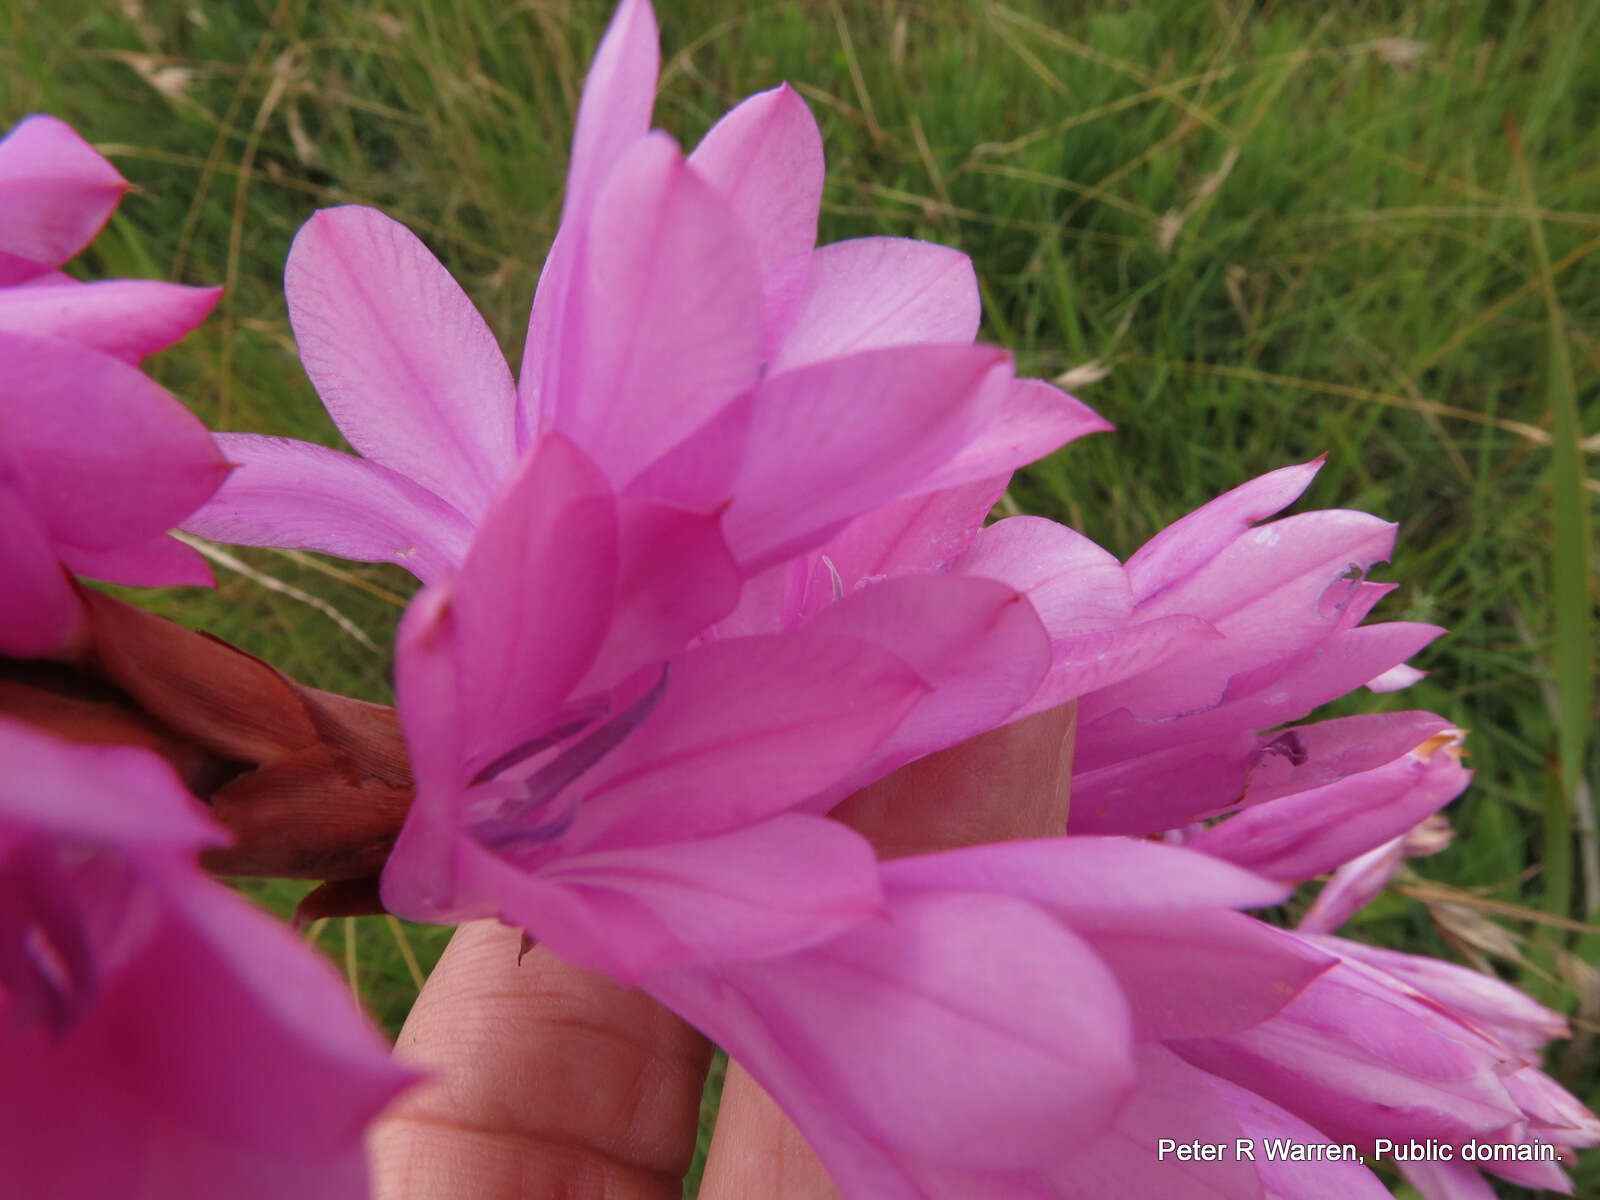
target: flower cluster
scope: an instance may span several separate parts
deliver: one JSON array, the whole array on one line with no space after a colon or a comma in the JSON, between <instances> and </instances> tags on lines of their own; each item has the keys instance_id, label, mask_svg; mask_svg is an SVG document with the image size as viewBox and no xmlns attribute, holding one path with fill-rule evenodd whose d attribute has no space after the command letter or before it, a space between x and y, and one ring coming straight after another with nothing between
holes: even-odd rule
<instances>
[{"instance_id":1,"label":"flower cluster","mask_svg":"<svg viewBox=\"0 0 1600 1200\"><path fill-rule=\"evenodd\" d=\"M213 293L142 283L79 284L48 274L104 221L122 181L60 123L34 117L0 146L0 205L18 206L0 256L0 501L22 516L0 650L18 660L64 655L80 634L83 601L67 571L137 583L193 581L186 548L159 536L174 522L200 536L403 564L424 583L398 629L397 695L416 796L380 875L387 910L436 923L497 916L569 961L643 988L728 1049L796 1121L846 1196L1383 1196L1362 1161L1175 1161L1159 1145L1276 1137L1318 1147L1414 1138L1505 1145L1497 1174L1560 1189L1559 1164L1517 1152L1600 1142L1600 1124L1535 1065L1561 1019L1476 973L1331 937L1469 781L1450 722L1424 711L1294 724L1354 687L1403 688L1435 627L1363 622L1387 589L1365 577L1391 550L1394 526L1362 513L1323 510L1270 520L1306 489L1320 464L1287 467L1237 488L1164 531L1125 562L1056 523L1025 516L984 524L1014 469L1107 423L976 338L980 303L970 263L951 249L890 237L815 246L823 179L822 138L800 97L784 86L736 106L689 155L650 125L659 57L650 4L623 0L583 88L562 220L533 303L519 379L466 295L414 234L369 208L320 211L295 239L285 284L302 362L355 455L273 437L199 434L178 404L128 364L203 317ZM65 744L9 722L0 735L23 770L0 804L0 998L12 1023L0 1051L23 1075L66 1071L93 1104L15 1116L29 1138L65 1140L91 1119L117 1127L128 1195L198 1191L292 1139L298 1152L259 1194L347 1195L361 1186L355 1132L406 1080L383 1061L323 970L194 873L193 853L217 835L172 772L145 750ZM1078 732L1070 776L1045 786L1049 827L1006 842L973 821L973 739L1072 705ZM1328 870L1336 878L1295 933L1248 915ZM1406 1173L1431 1200L1474 1193L1476 1169L1409 1164ZM181 1142L117 1119L136 1077L171 1102L139 1118L183 1129ZM226 1104L222 1062L269 1081L269 1095ZM115 1078L95 1065L132 1029L144 1055ZM159 992L161 972L193 981L181 1010ZM253 1021L243 1054L208 1043ZM332 717L310 700L308 748ZM178 1020L206 1054L170 1044ZM293 1173L327 1160L315 1190Z\"/></svg>"}]
</instances>

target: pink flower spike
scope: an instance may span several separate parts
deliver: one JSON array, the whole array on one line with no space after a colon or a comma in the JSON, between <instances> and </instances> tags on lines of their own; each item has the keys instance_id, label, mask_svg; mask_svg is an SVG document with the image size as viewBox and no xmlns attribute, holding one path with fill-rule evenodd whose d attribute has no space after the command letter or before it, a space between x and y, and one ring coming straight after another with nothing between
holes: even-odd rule
<instances>
[{"instance_id":1,"label":"pink flower spike","mask_svg":"<svg viewBox=\"0 0 1600 1200\"><path fill-rule=\"evenodd\" d=\"M453 278L412 232L373 209L348 206L318 211L299 232L291 249L284 281L291 321L305 368L334 421L359 453L412 479L473 520L479 518L515 461L512 378L492 332Z\"/></svg>"},{"instance_id":2,"label":"pink flower spike","mask_svg":"<svg viewBox=\"0 0 1600 1200\"><path fill-rule=\"evenodd\" d=\"M0 937L0 1068L9 1084L0 1097L0 1150L18 1194L75 1200L112 1194L146 1200L175 1195L224 1194L250 1200L293 1194L320 1200L344 1200L365 1190L362 1128L413 1076L393 1061L326 963L265 914L199 874L193 850L225 840L163 762L142 749L70 746L0 720L0 756L8 766L0 785L0 893L9 918Z\"/></svg>"},{"instance_id":3,"label":"pink flower spike","mask_svg":"<svg viewBox=\"0 0 1600 1200\"><path fill-rule=\"evenodd\" d=\"M108 162L64 122L45 114L23 119L0 143L0 252L50 268L60 266L87 246L110 216L130 184Z\"/></svg>"}]
</instances>

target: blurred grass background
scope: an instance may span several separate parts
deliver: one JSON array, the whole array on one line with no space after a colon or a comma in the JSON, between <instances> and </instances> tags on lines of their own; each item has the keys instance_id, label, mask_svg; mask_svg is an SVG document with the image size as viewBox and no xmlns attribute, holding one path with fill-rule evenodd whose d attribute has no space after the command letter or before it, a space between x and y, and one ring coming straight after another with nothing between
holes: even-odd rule
<instances>
[{"instance_id":1,"label":"blurred grass background","mask_svg":"<svg viewBox=\"0 0 1600 1200\"><path fill-rule=\"evenodd\" d=\"M1594 970L1600 870L1591 799L1595 564L1588 528L1600 443L1600 36L1600 6L1581 2L1370 0L1332 5L1234 0L1082 4L865 1L765 5L659 0L664 66L655 122L690 145L741 96L789 79L811 103L830 161L820 240L890 233L956 244L974 258L985 294L985 338L1012 347L1025 374L1061 376L1119 432L1074 445L1018 477L1011 494L1020 507L1064 520L1124 556L1163 524L1254 474L1327 451L1330 460L1304 505L1362 508L1402 522L1391 596L1378 615L1438 622L1453 632L1419 658L1431 677L1398 696L1357 696L1342 709L1430 707L1469 729L1476 784L1450 811L1456 843L1360 916L1355 936L1492 968L1573 1017L1578 1033L1551 1068L1593 1105L1600 1101L1600 978ZM557 218L575 100L609 3L242 0L230 4L6 0L0 20L0 126L38 109L69 119L139 187L75 270L228 284L219 312L149 369L214 426L338 441L296 360L280 290L291 236L317 206L373 203L412 226L463 282L517 363L532 289ZM244 550L215 593L160 597L168 612L244 645L305 682L387 702L391 630L411 583L401 572ZM375 919L318 931L380 1021L396 1030L416 990L393 928ZM405 930L424 972L442 945L442 930ZM1590 1155L1578 1194L1600 1195L1600 1155ZM267 902L287 907L304 888L265 886Z\"/></svg>"}]
</instances>

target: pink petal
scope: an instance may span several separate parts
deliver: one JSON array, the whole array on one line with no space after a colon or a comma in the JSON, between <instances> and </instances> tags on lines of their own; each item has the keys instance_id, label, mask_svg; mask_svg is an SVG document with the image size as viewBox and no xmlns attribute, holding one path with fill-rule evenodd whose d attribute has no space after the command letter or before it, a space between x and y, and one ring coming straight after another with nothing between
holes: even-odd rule
<instances>
[{"instance_id":1,"label":"pink petal","mask_svg":"<svg viewBox=\"0 0 1600 1200\"><path fill-rule=\"evenodd\" d=\"M949 457L986 421L1010 363L1005 353L986 347L919 346L878 349L769 376L753 395L749 442L723 527L731 548L748 570L788 557L832 532L853 517L917 488L930 470Z\"/></svg>"},{"instance_id":2,"label":"pink petal","mask_svg":"<svg viewBox=\"0 0 1600 1200\"><path fill-rule=\"evenodd\" d=\"M688 158L688 162L723 198L753 244L760 271L765 315L765 354L773 354L800 301L816 236L817 220L824 183L823 145L817 125L805 103L787 84L746 99L718 121Z\"/></svg>"},{"instance_id":3,"label":"pink petal","mask_svg":"<svg viewBox=\"0 0 1600 1200\"><path fill-rule=\"evenodd\" d=\"M1297 924L1297 931L1303 934L1329 933L1346 923L1350 917L1377 897L1403 863L1406 835L1402 834L1339 866L1317 895L1313 904Z\"/></svg>"},{"instance_id":4,"label":"pink petal","mask_svg":"<svg viewBox=\"0 0 1600 1200\"><path fill-rule=\"evenodd\" d=\"M1331 1195L1347 1200L1389 1200L1391 1194L1362 1162L1331 1158L1292 1161L1285 1154L1299 1147L1331 1146L1330 1140L1318 1130L1252 1092L1210 1075L1206 1077L1205 1088L1217 1097L1237 1123L1241 1134L1251 1142L1258 1176L1265 1188L1267 1200L1324 1200Z\"/></svg>"},{"instance_id":5,"label":"pink petal","mask_svg":"<svg viewBox=\"0 0 1600 1200\"><path fill-rule=\"evenodd\" d=\"M1125 570L1116 558L1085 537L1057 523L1036 517L1022 516L1002 520L982 530L953 569L963 574L1005 582L1027 596L1053 641L1116 629L1126 622L1133 607Z\"/></svg>"},{"instance_id":6,"label":"pink petal","mask_svg":"<svg viewBox=\"0 0 1600 1200\"><path fill-rule=\"evenodd\" d=\"M631 984L650 972L691 964L777 956L828 940L882 910L882 897L871 845L843 825L820 817L786 814L718 836L665 842L635 848L599 849L562 857L535 875L501 879L495 889L500 912L568 960Z\"/></svg>"},{"instance_id":7,"label":"pink petal","mask_svg":"<svg viewBox=\"0 0 1600 1200\"><path fill-rule=\"evenodd\" d=\"M202 424L175 398L127 363L73 343L0 332L0 389L5 392L8 422L3 433L33 505L48 527L53 540L91 549L106 549L151 538L179 523L215 491L229 470Z\"/></svg>"},{"instance_id":8,"label":"pink petal","mask_svg":"<svg viewBox=\"0 0 1600 1200\"><path fill-rule=\"evenodd\" d=\"M1216 1038L1184 1040L1170 1044L1190 1063L1245 1087L1304 1119L1336 1141L1370 1145L1373 1138L1431 1138L1456 1141L1473 1140L1503 1129L1521 1117L1498 1080L1498 1067L1488 1043L1468 1027L1421 1003L1398 987L1385 987L1342 963L1310 984L1278 1015L1254 1028Z\"/></svg>"},{"instance_id":9,"label":"pink petal","mask_svg":"<svg viewBox=\"0 0 1600 1200\"><path fill-rule=\"evenodd\" d=\"M1299 881L1333 868L1408 830L1466 789L1472 773L1462 766L1456 741L1436 738L1386 766L1349 777L1336 783L1258 805L1211 827L1188 844L1194 849L1214 854L1272 878Z\"/></svg>"},{"instance_id":10,"label":"pink petal","mask_svg":"<svg viewBox=\"0 0 1600 1200\"><path fill-rule=\"evenodd\" d=\"M1536 1055L1550 1040L1571 1036L1565 1017L1537 1003L1520 990L1482 972L1428 957L1375 947L1347 939L1315 935L1307 940L1318 946L1381 971L1448 1006L1525 1054Z\"/></svg>"},{"instance_id":11,"label":"pink petal","mask_svg":"<svg viewBox=\"0 0 1600 1200\"><path fill-rule=\"evenodd\" d=\"M1049 643L1038 617L1026 600L1008 586L989 580L932 575L902 577L865 586L823 609L808 625L809 630L858 638L902 658L930 688L901 723L860 766L824 793L832 803L922 755L957 744L1004 723L1035 690L1050 660Z\"/></svg>"},{"instance_id":12,"label":"pink petal","mask_svg":"<svg viewBox=\"0 0 1600 1200\"><path fill-rule=\"evenodd\" d=\"M565 319L576 328L574 352L563 353L552 396L546 399L555 426L586 450L619 488L756 382L760 371L761 284L753 251L726 202L683 161L669 137L653 134L627 150L598 194Z\"/></svg>"},{"instance_id":13,"label":"pink petal","mask_svg":"<svg viewBox=\"0 0 1600 1200\"><path fill-rule=\"evenodd\" d=\"M1008 897L891 892L890 920L866 923L830 943L782 958L653 976L646 989L705 1031L753 1074L795 1120L845 1193L897 1200L927 1195L913 1180L932 1167L1017 1170L1056 1161L1106 1128L1134 1081L1124 1001L1111 979L1078 940L1034 907Z\"/></svg>"},{"instance_id":14,"label":"pink petal","mask_svg":"<svg viewBox=\"0 0 1600 1200\"><path fill-rule=\"evenodd\" d=\"M1367 682L1368 689L1379 694L1401 690L1412 685L1426 677L1427 673L1405 664L1393 667Z\"/></svg>"},{"instance_id":15,"label":"pink petal","mask_svg":"<svg viewBox=\"0 0 1600 1200\"><path fill-rule=\"evenodd\" d=\"M192 548L167 535L159 535L144 542L106 549L87 549L69 546L60 547L61 560L72 572L89 578L132 586L215 586L215 579L203 556Z\"/></svg>"},{"instance_id":16,"label":"pink petal","mask_svg":"<svg viewBox=\"0 0 1600 1200\"><path fill-rule=\"evenodd\" d=\"M1168 587L1181 582L1239 538L1255 523L1285 508L1305 491L1325 460L1320 457L1312 462L1276 470L1238 487L1183 518L1156 535L1128 560L1127 566L1137 602L1149 600Z\"/></svg>"},{"instance_id":17,"label":"pink petal","mask_svg":"<svg viewBox=\"0 0 1600 1200\"><path fill-rule=\"evenodd\" d=\"M237 466L212 499L182 523L185 531L215 541L313 550L357 561L394 561L427 583L460 564L471 538L470 524L459 511L406 477L376 463L324 447L290 439L244 434L220 434L215 437L222 454Z\"/></svg>"},{"instance_id":18,"label":"pink petal","mask_svg":"<svg viewBox=\"0 0 1600 1200\"><path fill-rule=\"evenodd\" d=\"M1238 674L1300 654L1357 619L1347 608L1357 584L1345 578L1354 566L1363 567L1390 554L1395 526L1364 514L1328 510L1287 518L1251 531L1187 577L1135 609L1144 620L1162 615L1193 614L1211 622L1226 638L1187 655L1182 674L1163 673L1132 680L1101 693L1083 713L1083 720L1123 706L1144 719L1174 716L1216 704Z\"/></svg>"},{"instance_id":19,"label":"pink petal","mask_svg":"<svg viewBox=\"0 0 1600 1200\"><path fill-rule=\"evenodd\" d=\"M611 687L643 664L670 658L710 625L727 614L738 601L742 581L736 565L720 534L720 518L642 500L619 501L619 567L617 601L603 645L583 682L575 689L579 693Z\"/></svg>"},{"instance_id":20,"label":"pink petal","mask_svg":"<svg viewBox=\"0 0 1600 1200\"><path fill-rule=\"evenodd\" d=\"M438 585L423 589L404 614L397 633L395 678L397 699L417 794L381 875L380 892L386 910L409 920L447 923L494 914L494 908L478 897L461 898L462 859L468 851L459 827L464 777L459 755L462 738L455 653L457 633L448 586Z\"/></svg>"},{"instance_id":21,"label":"pink petal","mask_svg":"<svg viewBox=\"0 0 1600 1200\"><path fill-rule=\"evenodd\" d=\"M195 288L148 280L109 280L0 290L0 331L59 338L88 346L133 363L174 343L201 322L220 299L222 288Z\"/></svg>"},{"instance_id":22,"label":"pink petal","mask_svg":"<svg viewBox=\"0 0 1600 1200\"><path fill-rule=\"evenodd\" d=\"M984 520L1005 489L1005 478L998 477L949 489L896 500L866 512L849 523L819 551L834 563L848 591L863 580L920 572L945 570L961 556L981 529Z\"/></svg>"},{"instance_id":23,"label":"pink petal","mask_svg":"<svg viewBox=\"0 0 1600 1200\"><path fill-rule=\"evenodd\" d=\"M881 866L886 884L901 889L946 889L1014 895L1075 914L1162 913L1184 909L1261 907L1281 903L1291 889L1219 860L1156 842L1117 838L1076 837L1013 841L894 860Z\"/></svg>"},{"instance_id":24,"label":"pink petal","mask_svg":"<svg viewBox=\"0 0 1600 1200\"><path fill-rule=\"evenodd\" d=\"M1040 1194L1054 1200L1098 1200L1113 1196L1125 1200L1261 1200L1263 1194L1256 1169L1234 1152L1242 1131L1229 1110L1214 1101L1214 1080L1157 1045L1137 1046L1138 1086L1104 1135L1079 1152L1053 1166L1046 1174L1050 1186ZM1225 1148L1216 1159L1178 1157L1177 1146L1188 1149L1195 1143Z\"/></svg>"},{"instance_id":25,"label":"pink petal","mask_svg":"<svg viewBox=\"0 0 1600 1200\"><path fill-rule=\"evenodd\" d=\"M503 493L484 518L451 593L445 618L453 624L454 654L459 681L460 785L486 764L543 730L590 666L605 637L615 600L619 560L615 502L594 464L560 436L550 434L523 461ZM538 620L527 619L536 608Z\"/></svg>"},{"instance_id":26,"label":"pink petal","mask_svg":"<svg viewBox=\"0 0 1600 1200\"><path fill-rule=\"evenodd\" d=\"M1401 1161L1396 1164L1401 1176L1417 1190L1425 1200L1497 1200L1498 1194L1476 1167L1470 1164L1456 1161L1434 1162L1419 1159L1418 1161Z\"/></svg>"},{"instance_id":27,"label":"pink petal","mask_svg":"<svg viewBox=\"0 0 1600 1200\"><path fill-rule=\"evenodd\" d=\"M1190 653L1221 636L1202 618L1178 614L1102 632L1082 633L1053 642L1051 667L1036 693L1020 711L1018 717L1052 708L1071 700L1088 696L1170 662L1180 662Z\"/></svg>"},{"instance_id":28,"label":"pink petal","mask_svg":"<svg viewBox=\"0 0 1600 1200\"><path fill-rule=\"evenodd\" d=\"M929 487L946 487L1009 472L1043 457L1083 435L1112 430L1111 424L1066 393L1036 378L1012 380L1003 404L992 423L963 450L931 476Z\"/></svg>"},{"instance_id":29,"label":"pink petal","mask_svg":"<svg viewBox=\"0 0 1600 1200\"><path fill-rule=\"evenodd\" d=\"M24 119L0 142L0 251L50 267L59 266L85 247L105 223L129 185L107 161L65 123L51 116L38 115Z\"/></svg>"},{"instance_id":30,"label":"pink petal","mask_svg":"<svg viewBox=\"0 0 1600 1200\"><path fill-rule=\"evenodd\" d=\"M6 583L0 590L0 654L21 658L45 657L68 643L78 625L82 609L50 542L49 536L32 505L6 480L7 466L4 447L0 444L0 530L4 530L0 548L0 568Z\"/></svg>"},{"instance_id":31,"label":"pink petal","mask_svg":"<svg viewBox=\"0 0 1600 1200\"><path fill-rule=\"evenodd\" d=\"M1065 918L1117 977L1133 1011L1136 1038L1143 1041L1211 1036L1252 1028L1277 1013L1285 1004L1336 961L1277 929L1239 913L1213 910L1150 913L1074 910Z\"/></svg>"},{"instance_id":32,"label":"pink petal","mask_svg":"<svg viewBox=\"0 0 1600 1200\"><path fill-rule=\"evenodd\" d=\"M319 211L301 229L291 249L284 279L291 321L306 370L335 423L358 452L435 493L471 519L480 516L515 461L513 381L494 336L462 289L414 234L374 209L347 206Z\"/></svg>"},{"instance_id":33,"label":"pink petal","mask_svg":"<svg viewBox=\"0 0 1600 1200\"><path fill-rule=\"evenodd\" d=\"M800 308L773 363L773 371L789 371L804 365L877 347L917 344L970 344L976 336L982 307L975 274L967 256L950 248L908 239L873 237L821 246L812 254Z\"/></svg>"},{"instance_id":34,"label":"pink petal","mask_svg":"<svg viewBox=\"0 0 1600 1200\"><path fill-rule=\"evenodd\" d=\"M1248 806L1324 786L1385 765L1450 726L1434 714L1416 712L1359 715L1255 735L1247 728L1194 730L1204 716L1151 724L1106 720L1085 727L1074 771L1074 831L1141 835L1161 832L1240 806ZM1185 787L1176 793L1169 782L1181 775Z\"/></svg>"},{"instance_id":35,"label":"pink petal","mask_svg":"<svg viewBox=\"0 0 1600 1200\"><path fill-rule=\"evenodd\" d=\"M69 744L11 719L0 717L0 758L7 766L0 783L0 821L55 839L111 845L133 850L189 853L202 847L226 844L228 837L206 814L204 806L187 793L170 766L151 752L127 746Z\"/></svg>"},{"instance_id":36,"label":"pink petal","mask_svg":"<svg viewBox=\"0 0 1600 1200\"><path fill-rule=\"evenodd\" d=\"M793 807L850 770L891 732L928 690L916 672L888 648L825 630L806 630L786 635L722 640L699 647L672 659L664 692L650 717L582 779L585 799L564 844L572 848L617 846L707 836L761 820Z\"/></svg>"},{"instance_id":37,"label":"pink petal","mask_svg":"<svg viewBox=\"0 0 1600 1200\"><path fill-rule=\"evenodd\" d=\"M563 219L587 212L609 173L634 142L648 134L659 68L658 31L649 0L621 0L597 49L584 84L575 129Z\"/></svg>"}]
</instances>

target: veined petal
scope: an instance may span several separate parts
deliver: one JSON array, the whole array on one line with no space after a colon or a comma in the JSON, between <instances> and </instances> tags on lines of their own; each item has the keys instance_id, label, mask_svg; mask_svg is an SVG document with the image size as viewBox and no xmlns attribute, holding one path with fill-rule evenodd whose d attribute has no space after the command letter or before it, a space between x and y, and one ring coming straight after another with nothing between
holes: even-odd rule
<instances>
[{"instance_id":1,"label":"veined petal","mask_svg":"<svg viewBox=\"0 0 1600 1200\"><path fill-rule=\"evenodd\" d=\"M181 523L186 532L220 542L313 550L356 561L395 562L428 583L460 564L472 536L468 520L447 502L397 472L372 461L313 444L282 438L245 434L220 434L215 437L221 453L237 466L211 500Z\"/></svg>"},{"instance_id":2,"label":"veined petal","mask_svg":"<svg viewBox=\"0 0 1600 1200\"><path fill-rule=\"evenodd\" d=\"M717 190L739 221L754 248L760 271L765 314L764 353L769 358L777 349L800 301L813 248L824 181L823 145L817 125L805 103L787 84L746 99L718 121L688 158L688 163Z\"/></svg>"},{"instance_id":3,"label":"veined petal","mask_svg":"<svg viewBox=\"0 0 1600 1200\"><path fill-rule=\"evenodd\" d=\"M358 452L435 493L473 520L481 515L516 459L512 376L491 330L458 284L412 232L372 208L347 206L318 211L301 229L291 249L284 279L290 316L303 364L334 422Z\"/></svg>"},{"instance_id":4,"label":"veined petal","mask_svg":"<svg viewBox=\"0 0 1600 1200\"><path fill-rule=\"evenodd\" d=\"M65 123L46 114L23 119L0 143L0 251L50 267L59 266L82 250L102 227L130 185L113 166Z\"/></svg>"},{"instance_id":5,"label":"veined petal","mask_svg":"<svg viewBox=\"0 0 1600 1200\"><path fill-rule=\"evenodd\" d=\"M177 525L215 491L229 470L203 425L176 399L136 369L115 358L74 343L0 332L0 390L6 395L6 423L0 430L29 500L55 540L90 549L106 549L148 539Z\"/></svg>"},{"instance_id":6,"label":"veined petal","mask_svg":"<svg viewBox=\"0 0 1600 1200\"><path fill-rule=\"evenodd\" d=\"M108 280L85 283L78 282L0 289L0 331L58 338L88 346L133 363L174 343L202 321L221 297L221 287L200 288L146 280Z\"/></svg>"},{"instance_id":7,"label":"veined petal","mask_svg":"<svg viewBox=\"0 0 1600 1200\"><path fill-rule=\"evenodd\" d=\"M916 1182L924 1172L941 1168L1013 1171L1052 1164L1095 1137L1111 1122L1135 1081L1125 1002L1104 968L1077 938L1030 904L1009 897L962 894L897 893L890 889L890 920L863 923L835 941L780 959L661 973L646 980L646 989L705 1031L751 1072L797 1123L845 1193L908 1200L928 1195Z\"/></svg>"},{"instance_id":8,"label":"veined petal","mask_svg":"<svg viewBox=\"0 0 1600 1200\"><path fill-rule=\"evenodd\" d=\"M731 548L748 570L782 559L827 536L851 518L918 487L929 471L957 451L991 414L1011 364L1004 352L984 347L927 345L877 349L768 376L752 396L749 441L723 527Z\"/></svg>"},{"instance_id":9,"label":"veined petal","mask_svg":"<svg viewBox=\"0 0 1600 1200\"><path fill-rule=\"evenodd\" d=\"M871 237L819 246L812 255L800 307L773 363L773 371L787 371L808 364L877 347L918 344L970 344L976 336L981 315L981 303L975 274L968 256L947 247L903 238Z\"/></svg>"},{"instance_id":10,"label":"veined petal","mask_svg":"<svg viewBox=\"0 0 1600 1200\"><path fill-rule=\"evenodd\" d=\"M693 649L671 660L667 685L652 715L583 779L584 801L563 844L574 848L636 845L711 835L762 820L795 806L852 769L895 728L928 689L912 667L891 651L855 637L806 630L784 635L720 640Z\"/></svg>"},{"instance_id":11,"label":"veined petal","mask_svg":"<svg viewBox=\"0 0 1600 1200\"><path fill-rule=\"evenodd\" d=\"M596 198L564 319L576 322L577 352L563 356L546 405L555 426L591 455L618 489L755 383L760 373L761 283L754 253L729 205L683 160L670 138L657 133L635 143L621 157Z\"/></svg>"}]
</instances>

